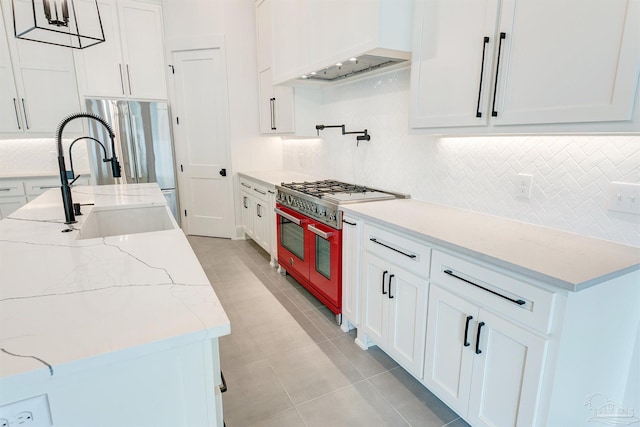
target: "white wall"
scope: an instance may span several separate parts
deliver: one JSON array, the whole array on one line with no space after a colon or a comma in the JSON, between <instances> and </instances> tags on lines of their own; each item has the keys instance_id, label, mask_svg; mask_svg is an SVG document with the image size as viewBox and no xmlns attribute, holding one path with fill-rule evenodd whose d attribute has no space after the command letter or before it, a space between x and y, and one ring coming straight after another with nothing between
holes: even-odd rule
<instances>
[{"instance_id":1,"label":"white wall","mask_svg":"<svg viewBox=\"0 0 640 427\"><path fill-rule=\"evenodd\" d=\"M322 107L317 110L317 124L345 124L348 131L370 130L371 140L356 147L355 135L341 136L339 129L327 129L321 132L321 140L286 140L284 144L284 168L314 175L327 176L350 182L409 193L413 198L523 221L632 245L640 247L640 216L606 211L609 181L640 182L640 135L616 136L512 136L443 138L425 135L410 135L408 125L409 87L409 69L398 71L324 89ZM530 200L515 196L515 183L517 173L533 174L533 190Z\"/></svg>"}]
</instances>

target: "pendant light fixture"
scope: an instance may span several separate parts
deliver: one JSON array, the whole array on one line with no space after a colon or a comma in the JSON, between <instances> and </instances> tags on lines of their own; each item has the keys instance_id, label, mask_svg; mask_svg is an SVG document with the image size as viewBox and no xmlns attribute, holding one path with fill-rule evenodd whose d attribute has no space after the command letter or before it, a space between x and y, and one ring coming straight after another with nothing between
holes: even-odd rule
<instances>
[{"instance_id":1,"label":"pendant light fixture","mask_svg":"<svg viewBox=\"0 0 640 427\"><path fill-rule=\"evenodd\" d=\"M104 32L99 12L97 0L12 0L14 34L15 38L78 49L83 49L105 41Z\"/></svg>"}]
</instances>

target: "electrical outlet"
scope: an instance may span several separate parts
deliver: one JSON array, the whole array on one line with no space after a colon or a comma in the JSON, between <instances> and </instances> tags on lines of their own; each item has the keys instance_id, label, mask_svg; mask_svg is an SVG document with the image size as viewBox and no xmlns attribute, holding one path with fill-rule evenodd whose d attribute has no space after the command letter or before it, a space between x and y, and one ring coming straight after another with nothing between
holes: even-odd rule
<instances>
[{"instance_id":1,"label":"electrical outlet","mask_svg":"<svg viewBox=\"0 0 640 427\"><path fill-rule=\"evenodd\" d=\"M521 174L523 173L517 175L516 195L520 197L527 198L531 197L532 184L533 180L533 175L529 174Z\"/></svg>"},{"instance_id":2,"label":"electrical outlet","mask_svg":"<svg viewBox=\"0 0 640 427\"><path fill-rule=\"evenodd\" d=\"M51 417L47 395L41 395L0 406L0 427L49 427L53 426Z\"/></svg>"},{"instance_id":3,"label":"electrical outlet","mask_svg":"<svg viewBox=\"0 0 640 427\"><path fill-rule=\"evenodd\" d=\"M637 215L640 215L640 184L635 183L615 182L611 182L610 186L608 210L629 213Z\"/></svg>"}]
</instances>

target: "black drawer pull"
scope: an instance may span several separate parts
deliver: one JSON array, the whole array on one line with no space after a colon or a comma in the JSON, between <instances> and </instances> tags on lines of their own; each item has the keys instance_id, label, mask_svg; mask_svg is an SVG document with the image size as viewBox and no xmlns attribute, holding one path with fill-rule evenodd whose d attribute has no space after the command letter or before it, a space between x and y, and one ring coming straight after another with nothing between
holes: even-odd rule
<instances>
[{"instance_id":1,"label":"black drawer pull","mask_svg":"<svg viewBox=\"0 0 640 427\"><path fill-rule=\"evenodd\" d=\"M492 108L492 116L497 118L498 113L495 109L497 94L498 79L499 73L501 54L502 42L506 37L506 33L502 32L500 34L500 38L499 42L497 60L496 65L496 69L494 86L494 90Z\"/></svg>"},{"instance_id":2,"label":"black drawer pull","mask_svg":"<svg viewBox=\"0 0 640 427\"><path fill-rule=\"evenodd\" d=\"M370 242L371 241L385 247L401 254L412 259L416 258L417 256L414 254L408 254L402 251L390 246L380 242L375 238L370 238Z\"/></svg>"},{"instance_id":3,"label":"black drawer pull","mask_svg":"<svg viewBox=\"0 0 640 427\"><path fill-rule=\"evenodd\" d=\"M345 223L352 226L356 226L358 224L354 223L353 223L343 219L343 223Z\"/></svg>"},{"instance_id":4,"label":"black drawer pull","mask_svg":"<svg viewBox=\"0 0 640 427\"><path fill-rule=\"evenodd\" d=\"M473 316L467 316L466 319L464 335L464 346L466 347L470 346L470 343L468 341L468 331L470 322L473 318Z\"/></svg>"},{"instance_id":5,"label":"black drawer pull","mask_svg":"<svg viewBox=\"0 0 640 427\"><path fill-rule=\"evenodd\" d=\"M389 299L393 299L394 297L393 295L392 297L391 290L392 278L396 276L393 274L392 273L389 277Z\"/></svg>"},{"instance_id":6,"label":"black drawer pull","mask_svg":"<svg viewBox=\"0 0 640 427\"><path fill-rule=\"evenodd\" d=\"M480 340L481 334L481 330L482 328L485 324L485 322L480 322L478 325L476 341L476 346L475 353L477 354L481 354L482 352L479 347Z\"/></svg>"},{"instance_id":7,"label":"black drawer pull","mask_svg":"<svg viewBox=\"0 0 640 427\"><path fill-rule=\"evenodd\" d=\"M385 295L387 294L387 291L386 293L384 285L385 279L385 277L388 272L388 271L385 270L383 273L382 278L382 294Z\"/></svg>"},{"instance_id":8,"label":"black drawer pull","mask_svg":"<svg viewBox=\"0 0 640 427\"><path fill-rule=\"evenodd\" d=\"M483 76L485 60L486 47L490 40L490 38L485 36L483 40L482 58L481 63L480 79L479 84L478 95L477 106L476 117L481 118L482 114L480 111L481 96L482 90L483 80Z\"/></svg>"},{"instance_id":9,"label":"black drawer pull","mask_svg":"<svg viewBox=\"0 0 640 427\"><path fill-rule=\"evenodd\" d=\"M456 275L450 270L444 270L444 273L451 276L470 284L495 295L510 301L516 304L521 305L527 304L525 300L519 299L513 299L487 288L461 277Z\"/></svg>"}]
</instances>

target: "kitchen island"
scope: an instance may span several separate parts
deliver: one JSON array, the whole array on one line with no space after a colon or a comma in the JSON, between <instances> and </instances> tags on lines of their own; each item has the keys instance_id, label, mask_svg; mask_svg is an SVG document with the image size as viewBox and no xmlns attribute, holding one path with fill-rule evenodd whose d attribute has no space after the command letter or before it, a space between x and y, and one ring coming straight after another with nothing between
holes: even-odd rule
<instances>
[{"instance_id":1,"label":"kitchen island","mask_svg":"<svg viewBox=\"0 0 640 427\"><path fill-rule=\"evenodd\" d=\"M156 183L73 188L73 201L83 205L77 224L65 225L60 190L52 189L0 222L0 407L25 399L44 395L44 410L34 402L36 410L49 412L54 426L222 426L218 337L230 334L230 322L184 234L171 217L164 198ZM135 232L135 218L125 220L132 231L115 236L110 224L102 224L104 237L99 236L101 228L89 224L95 211L145 212L166 210L167 217L157 230ZM82 236L85 226L93 228L92 233ZM150 215L139 224L153 221ZM104 216L102 222L115 221Z\"/></svg>"}]
</instances>

